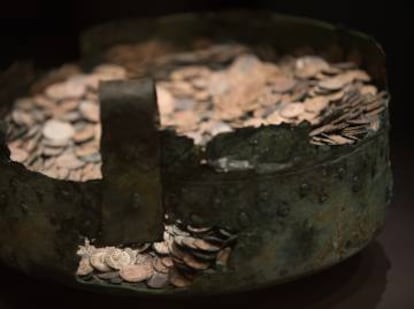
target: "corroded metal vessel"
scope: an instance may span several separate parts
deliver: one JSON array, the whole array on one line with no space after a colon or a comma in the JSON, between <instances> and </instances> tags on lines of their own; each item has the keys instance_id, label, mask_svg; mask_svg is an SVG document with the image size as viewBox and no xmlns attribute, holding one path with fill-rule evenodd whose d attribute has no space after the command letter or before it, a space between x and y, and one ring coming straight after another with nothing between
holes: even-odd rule
<instances>
[{"instance_id":1,"label":"corroded metal vessel","mask_svg":"<svg viewBox=\"0 0 414 309\"><path fill-rule=\"evenodd\" d=\"M239 129L230 134L219 135L212 139L202 151L189 140L166 131L153 130L150 124L157 112L151 109L155 100L151 81L142 82L137 93L133 94L114 83L101 92L103 136L101 146L103 161L103 179L84 182L61 181L26 169L21 164L11 161L5 138L4 124L0 128L0 258L3 263L32 275L46 277L79 287L134 294L192 294L223 293L254 288L287 281L324 269L349 257L365 247L383 227L386 208L390 201L392 181L390 168L388 137L389 123L387 109L382 114L382 127L375 133L352 145L336 146L315 146L307 142L310 128L306 123L295 127L287 125ZM152 38L168 41L184 50L192 40L201 37L219 42L236 41L247 45L264 43L284 53L308 45L320 53L341 49L334 56L338 61L356 53L361 57L363 65L380 88L387 88L383 51L372 39L362 34L315 21L263 12L227 12L201 15L193 14L108 24L96 27L83 35L81 45L85 66L100 61L106 49L118 43L140 42ZM162 233L163 212L171 221L180 220L187 224L225 227L237 232L238 238L227 270L203 274L189 288L152 290L142 285L117 285L79 281L75 275L78 262L76 251L84 236L103 244L120 245L159 240ZM2 94L0 100L2 116L6 113L14 99L24 93L31 81L25 67L15 66L1 76ZM220 159L249 160L251 169L219 172L199 162ZM143 105L130 104L129 98L141 98ZM104 102L120 101L116 109ZM140 114L142 119L137 124L135 116L127 117L132 114ZM128 130L135 133L125 135Z\"/></svg>"}]
</instances>

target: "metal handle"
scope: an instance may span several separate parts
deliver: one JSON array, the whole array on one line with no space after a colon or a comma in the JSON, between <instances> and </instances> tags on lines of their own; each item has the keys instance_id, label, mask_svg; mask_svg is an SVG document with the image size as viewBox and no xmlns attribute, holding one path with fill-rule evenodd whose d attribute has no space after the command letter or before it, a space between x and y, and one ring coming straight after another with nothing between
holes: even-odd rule
<instances>
[{"instance_id":1,"label":"metal handle","mask_svg":"<svg viewBox=\"0 0 414 309\"><path fill-rule=\"evenodd\" d=\"M104 243L117 244L139 243L161 239L163 214L161 198L160 161L159 120L154 83L148 78L143 80L109 81L100 84L99 93L101 108L102 133L101 144L103 182L102 209L102 237L100 241Z\"/></svg>"}]
</instances>

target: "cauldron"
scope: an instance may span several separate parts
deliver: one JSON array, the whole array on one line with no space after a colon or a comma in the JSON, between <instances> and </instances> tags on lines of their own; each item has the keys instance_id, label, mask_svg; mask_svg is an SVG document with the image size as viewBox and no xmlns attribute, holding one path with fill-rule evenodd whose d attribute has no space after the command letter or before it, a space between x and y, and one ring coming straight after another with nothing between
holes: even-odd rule
<instances>
[{"instance_id":1,"label":"cauldron","mask_svg":"<svg viewBox=\"0 0 414 309\"><path fill-rule=\"evenodd\" d=\"M334 146L316 146L308 143L309 126L305 123L298 126L283 125L238 130L223 137L213 138L202 151L190 141L171 132L158 130L156 124L157 113L154 86L149 75L145 79L122 82L110 82L101 87L100 97L101 101L103 179L80 182L57 180L27 169L21 164L11 161L5 138L5 124L0 127L0 260L5 264L31 275L56 280L76 287L116 293L170 295L213 294L252 289L296 279L334 265L360 251L376 236L383 226L386 207L390 203L392 181L388 151L388 110L382 113L382 127L374 134L352 145ZM234 41L249 45L262 43L275 48L284 54L302 46L310 46L318 52L330 54L336 60L344 60L351 54L358 54L377 86L387 88L383 52L373 39L363 34L313 20L260 12L237 12L190 14L110 23L90 29L81 38L82 62L86 68L100 61L108 48L119 43L134 43L154 38L172 43L184 51L198 36L220 42ZM179 220L186 224L225 227L237 232L237 239L227 270L202 274L190 287L153 290L144 285L116 284L80 280L75 274L79 259L76 252L85 237L95 240L97 244L119 246L159 240L162 236L164 216L171 221ZM1 75L2 94L0 104L3 117L14 99L25 94L32 80L26 66L16 65ZM238 147L240 157L255 157L254 169L232 170L221 173L199 162L228 157L229 149ZM262 152L276 154L263 160Z\"/></svg>"}]
</instances>

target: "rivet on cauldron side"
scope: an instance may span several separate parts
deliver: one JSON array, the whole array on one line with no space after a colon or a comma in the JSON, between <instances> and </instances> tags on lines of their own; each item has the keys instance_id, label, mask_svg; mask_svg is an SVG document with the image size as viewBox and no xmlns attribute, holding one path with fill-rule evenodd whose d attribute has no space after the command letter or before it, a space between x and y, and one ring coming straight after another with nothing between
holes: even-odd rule
<instances>
[{"instance_id":1,"label":"rivet on cauldron side","mask_svg":"<svg viewBox=\"0 0 414 309\"><path fill-rule=\"evenodd\" d=\"M302 198L306 197L309 193L311 189L310 190L310 185L307 183L302 183L299 188L299 197Z\"/></svg>"}]
</instances>

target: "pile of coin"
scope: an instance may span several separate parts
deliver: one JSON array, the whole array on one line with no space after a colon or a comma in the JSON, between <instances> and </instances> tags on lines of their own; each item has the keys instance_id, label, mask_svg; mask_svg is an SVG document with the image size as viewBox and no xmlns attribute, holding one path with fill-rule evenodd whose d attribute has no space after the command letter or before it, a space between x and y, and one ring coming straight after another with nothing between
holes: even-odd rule
<instances>
[{"instance_id":1,"label":"pile of coin","mask_svg":"<svg viewBox=\"0 0 414 309\"><path fill-rule=\"evenodd\" d=\"M126 72L122 67L111 65L101 65L96 67L92 73L86 74L79 73L80 69L76 70L70 70L69 76L63 80L44 85L42 81L40 83L42 90L33 96L17 100L11 113L8 117L8 146L11 152L11 160L22 163L31 170L37 171L54 178L76 181L82 181L101 178L101 158L99 146L101 133L101 129L97 91L99 81L105 80L125 78ZM33 88L39 88L37 84Z\"/></svg>"},{"instance_id":2,"label":"pile of coin","mask_svg":"<svg viewBox=\"0 0 414 309\"><path fill-rule=\"evenodd\" d=\"M197 276L205 272L223 271L227 268L232 249L237 238L235 234L221 228L185 226L179 222L177 224L165 226L163 242L148 243L132 248L128 247L124 248L109 247L97 248L86 240L84 245L80 246L77 254L81 257L76 275L82 280L88 280L103 281L114 284L127 283L145 283L147 287L157 289L172 287L182 288L190 286Z\"/></svg>"},{"instance_id":3,"label":"pile of coin","mask_svg":"<svg viewBox=\"0 0 414 309\"><path fill-rule=\"evenodd\" d=\"M171 71L168 78L158 82L157 89L162 125L173 129L178 133L192 138L196 144L204 145L219 133L231 132L238 128L250 126L256 127L286 123L296 125L304 121L310 122L314 129L309 137L312 144L352 144L370 131L376 131L379 127L379 116L386 106L387 96L385 92L378 93L377 88L370 83L370 76L364 71L359 69L352 63L344 63L330 64L318 56L289 57L283 58L277 63L264 62L254 55L247 53L236 57L226 69L214 70L205 65L196 65L182 66Z\"/></svg>"},{"instance_id":4,"label":"pile of coin","mask_svg":"<svg viewBox=\"0 0 414 309\"><path fill-rule=\"evenodd\" d=\"M372 83L369 75L350 62L332 64L317 56L284 56L274 62L263 61L247 47L235 44L211 46L207 48L190 52L167 54L168 47L153 44L134 53L135 48L126 46L114 50L116 64L101 64L89 73L82 73L80 68L71 66L57 72L58 80L46 79L34 86L35 95L17 100L8 118L9 127L8 144L11 151L11 159L22 163L28 168L55 178L76 181L83 181L101 178L101 159L99 146L101 130L97 89L100 80L125 79L138 74L134 68L143 74L154 76L161 121L161 129L171 129L192 139L196 145L204 146L216 135L251 126L256 127L286 123L296 125L306 120L313 127L308 140L314 145L338 145L354 143L371 132L379 130L381 126L381 113L386 108L388 97L386 92L378 90ZM144 57L149 52L160 57ZM156 53L157 48L165 50Z\"/></svg>"}]
</instances>

